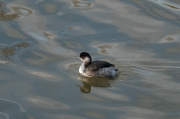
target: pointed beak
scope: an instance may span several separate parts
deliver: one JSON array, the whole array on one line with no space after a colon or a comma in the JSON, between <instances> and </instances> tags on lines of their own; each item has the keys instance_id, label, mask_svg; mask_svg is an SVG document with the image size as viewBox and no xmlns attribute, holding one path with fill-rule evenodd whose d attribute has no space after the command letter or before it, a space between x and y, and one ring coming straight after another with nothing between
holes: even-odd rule
<instances>
[{"instance_id":1,"label":"pointed beak","mask_svg":"<svg viewBox=\"0 0 180 119\"><path fill-rule=\"evenodd\" d=\"M84 61L79 57L76 58L81 59L79 60Z\"/></svg>"}]
</instances>

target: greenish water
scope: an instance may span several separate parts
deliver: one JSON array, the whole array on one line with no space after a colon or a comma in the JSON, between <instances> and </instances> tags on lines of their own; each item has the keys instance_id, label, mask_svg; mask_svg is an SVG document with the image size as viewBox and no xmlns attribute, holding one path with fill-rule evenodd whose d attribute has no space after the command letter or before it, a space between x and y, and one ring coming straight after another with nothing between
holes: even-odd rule
<instances>
[{"instance_id":1,"label":"greenish water","mask_svg":"<svg viewBox=\"0 0 180 119\"><path fill-rule=\"evenodd\" d=\"M46 0L1 0L0 3L0 88L0 119L97 119L179 119L180 117L180 19L180 4L179 0L54 0L50 1ZM76 57L83 51L89 52L92 56L93 60L103 60L108 61L116 65L119 70L119 77L113 80L98 78L86 78L79 75L78 71L81 61Z\"/></svg>"}]
</instances>

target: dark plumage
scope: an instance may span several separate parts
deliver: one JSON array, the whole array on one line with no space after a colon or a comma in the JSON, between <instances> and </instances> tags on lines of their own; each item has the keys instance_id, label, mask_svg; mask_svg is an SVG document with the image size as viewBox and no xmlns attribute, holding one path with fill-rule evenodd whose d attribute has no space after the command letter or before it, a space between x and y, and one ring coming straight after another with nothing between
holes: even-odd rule
<instances>
[{"instance_id":1,"label":"dark plumage","mask_svg":"<svg viewBox=\"0 0 180 119\"><path fill-rule=\"evenodd\" d=\"M86 52L82 52L79 57L84 60L87 56L88 57L90 58L90 63L92 60L90 54Z\"/></svg>"},{"instance_id":2,"label":"dark plumage","mask_svg":"<svg viewBox=\"0 0 180 119\"><path fill-rule=\"evenodd\" d=\"M82 52L79 57L80 57L80 58L83 62L79 69L79 73L80 73L85 76L92 77L115 77L117 73L117 69L114 68L116 67L112 64L108 62L104 61L93 61L93 63L90 55L90 54L86 52Z\"/></svg>"},{"instance_id":3,"label":"dark plumage","mask_svg":"<svg viewBox=\"0 0 180 119\"><path fill-rule=\"evenodd\" d=\"M91 64L87 66L88 71L89 70L93 70L92 71L98 70L102 68L107 68L113 66L114 66L114 65L105 61L94 61L90 63Z\"/></svg>"}]
</instances>

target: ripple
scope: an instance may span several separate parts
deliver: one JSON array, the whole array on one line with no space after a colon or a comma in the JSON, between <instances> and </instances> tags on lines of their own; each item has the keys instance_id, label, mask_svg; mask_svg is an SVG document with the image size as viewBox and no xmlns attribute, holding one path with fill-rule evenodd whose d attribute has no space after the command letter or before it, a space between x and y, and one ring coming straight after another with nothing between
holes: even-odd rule
<instances>
[{"instance_id":1,"label":"ripple","mask_svg":"<svg viewBox=\"0 0 180 119\"><path fill-rule=\"evenodd\" d=\"M107 45L100 45L96 47L101 50L99 51L103 54L108 54L107 50L105 49L113 49L111 48L116 46L112 45L108 44L109 45L105 44Z\"/></svg>"},{"instance_id":2,"label":"ripple","mask_svg":"<svg viewBox=\"0 0 180 119\"><path fill-rule=\"evenodd\" d=\"M53 114L46 114L48 113L44 114L45 116L50 118L53 119L86 119L78 116L67 114L55 114L51 115Z\"/></svg>"},{"instance_id":3,"label":"ripple","mask_svg":"<svg viewBox=\"0 0 180 119\"><path fill-rule=\"evenodd\" d=\"M124 101L128 101L129 99L126 95L117 93L112 91L97 89L99 90L95 90L97 91L93 93L95 93L101 97L113 100Z\"/></svg>"},{"instance_id":4,"label":"ripple","mask_svg":"<svg viewBox=\"0 0 180 119\"><path fill-rule=\"evenodd\" d=\"M171 11L176 14L179 14L180 4L165 0L148 0L148 1L158 5L170 11Z\"/></svg>"},{"instance_id":5,"label":"ripple","mask_svg":"<svg viewBox=\"0 0 180 119\"><path fill-rule=\"evenodd\" d=\"M176 56L180 55L179 54L180 49L180 45L175 45L177 46L166 48L168 49L165 49L166 52L178 54ZM176 66L171 66L174 67ZM178 57L178 59L179 59L179 58ZM169 67L170 67L170 66L169 65Z\"/></svg>"},{"instance_id":6,"label":"ripple","mask_svg":"<svg viewBox=\"0 0 180 119\"><path fill-rule=\"evenodd\" d=\"M44 0L38 0L34 3L38 4L42 2L44 2Z\"/></svg>"},{"instance_id":7,"label":"ripple","mask_svg":"<svg viewBox=\"0 0 180 119\"><path fill-rule=\"evenodd\" d=\"M79 66L82 64L76 63L69 63L65 65L66 70L67 68L68 74L72 79L76 79L77 80L79 74L78 69L79 71Z\"/></svg>"},{"instance_id":8,"label":"ripple","mask_svg":"<svg viewBox=\"0 0 180 119\"><path fill-rule=\"evenodd\" d=\"M124 119L124 118L131 119L143 119L147 118L147 119L151 119L151 115L152 116L157 117L159 119L165 116L166 114L164 112L155 110L156 109L150 109L137 106L112 106L114 107L110 106L112 107L106 106L99 106L96 108L102 109L106 109L106 110L114 112L114 111L118 111L119 114L120 112L119 117L121 119L121 118ZM96 105L90 105L93 107ZM150 118L148 118L149 116ZM122 112L124 113L121 113Z\"/></svg>"},{"instance_id":9,"label":"ripple","mask_svg":"<svg viewBox=\"0 0 180 119\"><path fill-rule=\"evenodd\" d=\"M90 7L92 4L91 3L83 2L79 0L73 0L72 2L75 8L76 7Z\"/></svg>"},{"instance_id":10,"label":"ripple","mask_svg":"<svg viewBox=\"0 0 180 119\"><path fill-rule=\"evenodd\" d=\"M57 42L54 40L58 37L53 32L52 30L51 32L46 29L49 29L45 26L47 26L47 20L42 16L33 10L29 8L22 6L14 4L9 4L7 7L12 11L8 14L18 14L20 17L17 21L19 24L21 28L24 32L26 34L32 38L37 40L39 44L37 44L41 47L38 47L44 51L57 55L70 56L75 55L75 53L67 49L62 46ZM28 21L28 25L27 23Z\"/></svg>"},{"instance_id":11,"label":"ripple","mask_svg":"<svg viewBox=\"0 0 180 119\"><path fill-rule=\"evenodd\" d=\"M20 16L27 16L33 13L35 11L31 9L26 7L14 4L10 4L6 6L12 11L7 14L16 14Z\"/></svg>"},{"instance_id":12,"label":"ripple","mask_svg":"<svg viewBox=\"0 0 180 119\"><path fill-rule=\"evenodd\" d=\"M10 119L9 114L7 113L0 112L1 116L2 114L6 119Z\"/></svg>"},{"instance_id":13,"label":"ripple","mask_svg":"<svg viewBox=\"0 0 180 119\"><path fill-rule=\"evenodd\" d=\"M12 14L8 14L5 9L6 9L6 5L4 3L0 2L0 20L5 21L13 20L17 18L18 16L18 14L16 13Z\"/></svg>"},{"instance_id":14,"label":"ripple","mask_svg":"<svg viewBox=\"0 0 180 119\"><path fill-rule=\"evenodd\" d=\"M37 71L25 70L28 72L32 74L33 75L38 76L44 78L52 78L53 76L52 75L47 73L48 72L43 72Z\"/></svg>"},{"instance_id":15,"label":"ripple","mask_svg":"<svg viewBox=\"0 0 180 119\"><path fill-rule=\"evenodd\" d=\"M41 108L50 109L61 109L65 110L70 108L71 107L67 105L58 101L54 101L54 100L43 97L35 96L30 96L32 97L28 97L24 99L28 101L33 105Z\"/></svg>"},{"instance_id":16,"label":"ripple","mask_svg":"<svg viewBox=\"0 0 180 119\"><path fill-rule=\"evenodd\" d=\"M13 28L10 28L6 29L6 35L13 38L17 38L23 40L28 39L28 37L27 37L22 34L17 30Z\"/></svg>"},{"instance_id":17,"label":"ripple","mask_svg":"<svg viewBox=\"0 0 180 119\"><path fill-rule=\"evenodd\" d=\"M164 43L175 42L180 43L180 35L178 34L171 34L173 35L168 35L161 39L160 42L160 43Z\"/></svg>"},{"instance_id":18,"label":"ripple","mask_svg":"<svg viewBox=\"0 0 180 119\"><path fill-rule=\"evenodd\" d=\"M83 46L80 44L76 42L71 42L65 41L66 47L74 49L82 49Z\"/></svg>"},{"instance_id":19,"label":"ripple","mask_svg":"<svg viewBox=\"0 0 180 119\"><path fill-rule=\"evenodd\" d=\"M92 101L96 101L100 102L104 101L104 99L97 96L89 95L82 95L82 98L88 100Z\"/></svg>"},{"instance_id":20,"label":"ripple","mask_svg":"<svg viewBox=\"0 0 180 119\"><path fill-rule=\"evenodd\" d=\"M53 13L57 12L58 8L58 5L54 3L45 3L44 5L43 3L43 8L46 13Z\"/></svg>"},{"instance_id":21,"label":"ripple","mask_svg":"<svg viewBox=\"0 0 180 119\"><path fill-rule=\"evenodd\" d=\"M8 47L10 46L8 46L4 48L0 49L0 53L2 57L2 58L8 61L11 59L9 57L16 54L14 53L18 50L23 48L24 49L30 46L30 44L26 42L21 42L23 43L16 44L12 46Z\"/></svg>"},{"instance_id":22,"label":"ripple","mask_svg":"<svg viewBox=\"0 0 180 119\"><path fill-rule=\"evenodd\" d=\"M31 9L18 5L14 4L10 4L6 6L6 5L0 2L0 20L5 21L15 20L16 19L20 17L27 16L30 14L32 14L34 11ZM10 12L6 12L6 7L10 9Z\"/></svg>"},{"instance_id":23,"label":"ripple","mask_svg":"<svg viewBox=\"0 0 180 119\"><path fill-rule=\"evenodd\" d=\"M26 112L25 108L20 104L14 101L9 100L1 98L0 97L0 101L4 101L8 103L12 103L18 105L20 109L20 112ZM8 106L8 108L9 108L9 107Z\"/></svg>"},{"instance_id":24,"label":"ripple","mask_svg":"<svg viewBox=\"0 0 180 119\"><path fill-rule=\"evenodd\" d=\"M103 119L107 118L105 115L99 112L91 111L85 111L84 114L89 117L94 118Z\"/></svg>"},{"instance_id":25,"label":"ripple","mask_svg":"<svg viewBox=\"0 0 180 119\"><path fill-rule=\"evenodd\" d=\"M29 63L29 64L37 66L37 65L42 66L51 62L54 62L60 60L58 59L60 58L55 55L49 54L43 52L33 51L29 52L31 53L27 53L29 54L25 56L27 56L26 59L27 63ZM62 56L61 59L63 59Z\"/></svg>"},{"instance_id":26,"label":"ripple","mask_svg":"<svg viewBox=\"0 0 180 119\"><path fill-rule=\"evenodd\" d=\"M58 81L62 79L59 78L57 78L59 77L54 74L48 72L42 71L28 70L24 70L29 73L30 73L30 74L41 78L48 81Z\"/></svg>"},{"instance_id":27,"label":"ripple","mask_svg":"<svg viewBox=\"0 0 180 119\"><path fill-rule=\"evenodd\" d=\"M169 68L172 68L173 70L180 67L175 66L175 67L170 66L170 67L164 65L166 64L162 64L165 66L154 66L154 70L153 67L149 66L152 68L144 68L147 66L138 67L134 67L133 69L135 73L138 73L135 75L139 75L141 80L142 78L143 80L141 82L142 85L136 84L138 85L140 89L144 90L149 89L147 90L151 91L149 90L154 91L157 93L157 91L155 90L159 89L176 90L180 90L180 83L177 82L172 80L173 76L174 75L170 75L164 72L168 70L169 72ZM162 70L160 70L156 68L160 68ZM149 85L147 88L146 84ZM165 68L166 67L168 68Z\"/></svg>"},{"instance_id":28,"label":"ripple","mask_svg":"<svg viewBox=\"0 0 180 119\"><path fill-rule=\"evenodd\" d=\"M9 61L1 60L0 59L0 64L9 64Z\"/></svg>"},{"instance_id":29,"label":"ripple","mask_svg":"<svg viewBox=\"0 0 180 119\"><path fill-rule=\"evenodd\" d=\"M180 9L180 8L174 6L169 4L161 3L171 8L176 9Z\"/></svg>"}]
</instances>

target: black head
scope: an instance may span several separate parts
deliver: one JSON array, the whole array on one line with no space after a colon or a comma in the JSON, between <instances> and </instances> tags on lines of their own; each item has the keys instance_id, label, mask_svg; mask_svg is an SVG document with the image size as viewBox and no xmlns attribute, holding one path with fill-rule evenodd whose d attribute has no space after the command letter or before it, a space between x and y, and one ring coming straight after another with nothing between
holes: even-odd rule
<instances>
[{"instance_id":1,"label":"black head","mask_svg":"<svg viewBox=\"0 0 180 119\"><path fill-rule=\"evenodd\" d=\"M92 60L90 54L86 52L82 52L79 57L80 57L80 58L82 61L87 63L91 63Z\"/></svg>"},{"instance_id":2,"label":"black head","mask_svg":"<svg viewBox=\"0 0 180 119\"><path fill-rule=\"evenodd\" d=\"M79 57L82 59L85 59L87 57L91 57L89 53L85 52L82 52Z\"/></svg>"}]
</instances>

